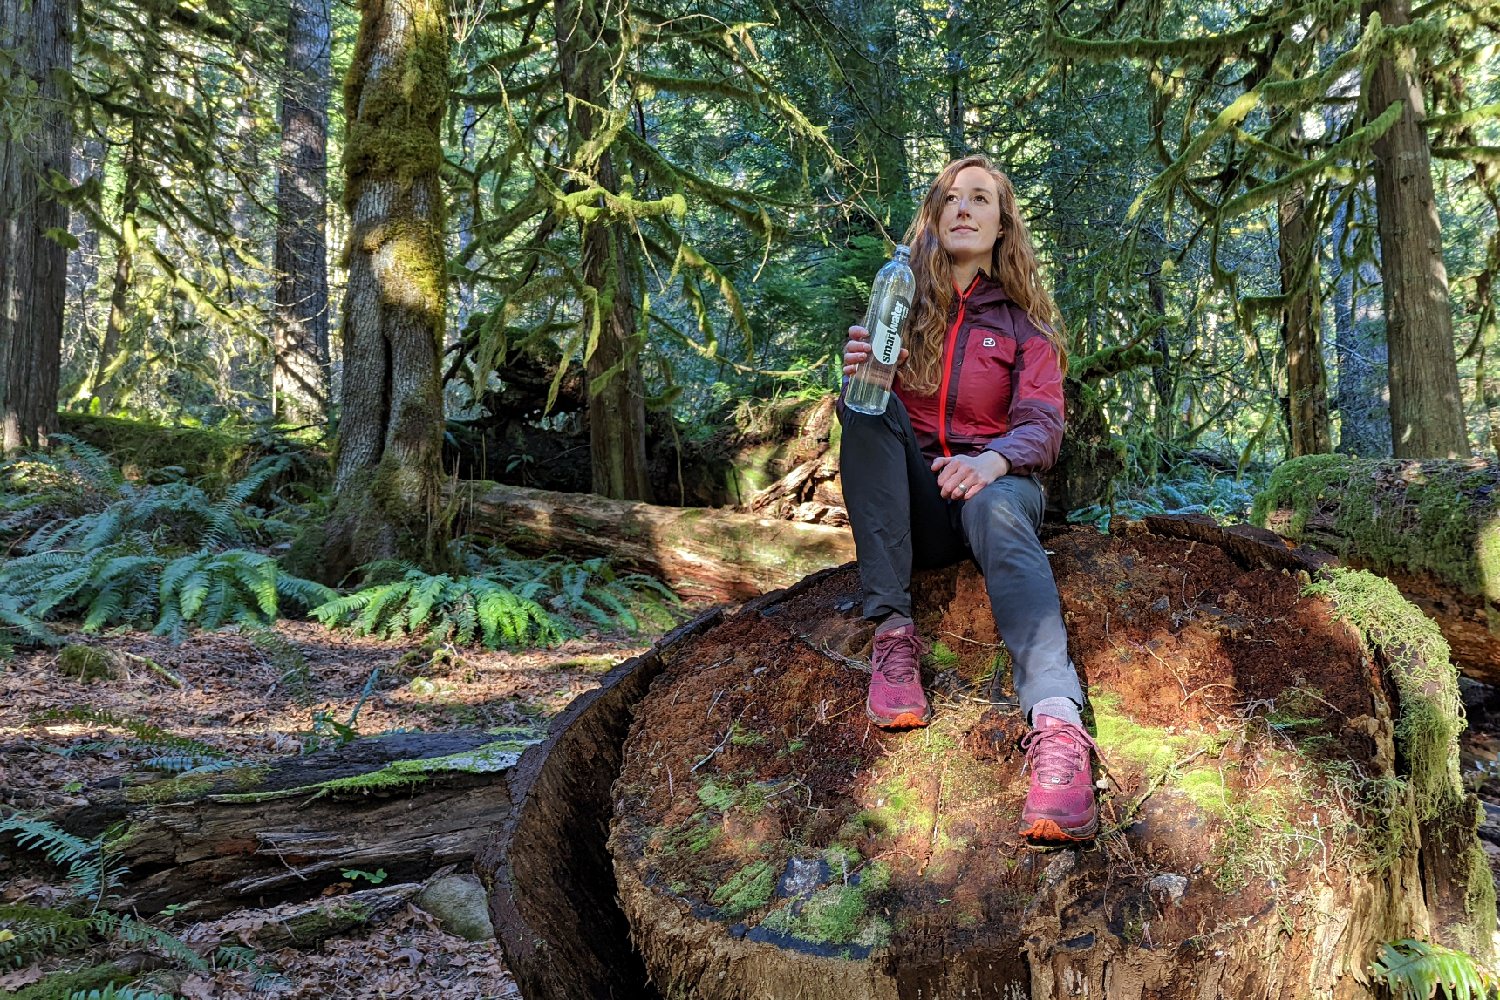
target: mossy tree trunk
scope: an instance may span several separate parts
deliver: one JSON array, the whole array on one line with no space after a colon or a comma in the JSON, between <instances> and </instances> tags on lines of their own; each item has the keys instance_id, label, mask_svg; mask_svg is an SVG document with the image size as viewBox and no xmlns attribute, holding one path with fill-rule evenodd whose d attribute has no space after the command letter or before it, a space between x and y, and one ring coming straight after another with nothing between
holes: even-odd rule
<instances>
[{"instance_id":1,"label":"mossy tree trunk","mask_svg":"<svg viewBox=\"0 0 1500 1000\"><path fill-rule=\"evenodd\" d=\"M116 248L116 257L107 317L98 357L88 385L80 397L98 401L98 413L107 415L112 410L115 378L130 355L120 347L129 320L128 301L139 238L138 213L140 205L141 153L140 117L132 117L129 138L124 154L120 216L120 240ZM148 66L144 75L149 78L152 72Z\"/></svg>"},{"instance_id":2,"label":"mossy tree trunk","mask_svg":"<svg viewBox=\"0 0 1500 1000\"><path fill-rule=\"evenodd\" d=\"M639 365L641 343L631 257L627 251L625 223L608 219L600 204L600 217L591 221L585 212L580 220L583 280L586 290L583 320L587 333L585 355L589 387L590 453L594 492L617 500L651 500L645 448L645 391ZM585 155L608 125L602 110L611 106L611 78L619 43L605 29L598 0L555 0L553 7L559 73L570 106L570 158L592 172L592 181L605 192L619 193L620 180L609 148Z\"/></svg>"},{"instance_id":3,"label":"mossy tree trunk","mask_svg":"<svg viewBox=\"0 0 1500 1000\"><path fill-rule=\"evenodd\" d=\"M1449 290L1442 250L1442 238L1431 173L1431 154L1424 126L1425 114L1415 51L1400 45L1379 62L1364 82L1365 113L1372 119L1399 101L1403 105L1400 119L1373 146L1387 340L1389 346L1390 407L1395 458L1462 458L1470 455L1456 365ZM1384 28L1399 28L1410 23L1409 0L1367 0L1361 8L1366 25L1376 15Z\"/></svg>"},{"instance_id":4,"label":"mossy tree trunk","mask_svg":"<svg viewBox=\"0 0 1500 1000\"><path fill-rule=\"evenodd\" d=\"M448 102L449 22L446 0L362 0L359 35L344 94L349 123L345 149L346 206L351 214L348 286L342 325L343 365L334 508L326 528L321 569L325 579L340 579L358 564L381 558L399 558L430 564L439 559L441 454L443 411L438 364L445 329L446 271L442 235L444 196L439 174L443 159L439 127Z\"/></svg>"},{"instance_id":5,"label":"mossy tree trunk","mask_svg":"<svg viewBox=\"0 0 1500 1000\"><path fill-rule=\"evenodd\" d=\"M1287 368L1290 453L1293 457L1332 451L1327 380L1322 355L1320 298L1315 292L1317 241L1308 215L1307 190L1299 184L1287 189L1278 200L1279 237L1278 244L1282 296L1281 325ZM1300 128L1292 126L1293 146L1301 146Z\"/></svg>"},{"instance_id":6,"label":"mossy tree trunk","mask_svg":"<svg viewBox=\"0 0 1500 1000\"><path fill-rule=\"evenodd\" d=\"M294 0L288 8L287 53L281 96L281 158L278 170L276 242L275 246L276 300L274 330L273 401L282 420L320 425L326 422L328 406L328 298L324 228L326 209L326 146L330 37L328 0Z\"/></svg>"},{"instance_id":7,"label":"mossy tree trunk","mask_svg":"<svg viewBox=\"0 0 1500 1000\"><path fill-rule=\"evenodd\" d=\"M0 0L0 47L10 54L0 66L0 87L6 94L6 128L0 130L0 452L45 445L56 429L60 355L66 288L66 251L62 241L68 229L68 207L53 194L49 184L52 174L68 177L72 150L72 116L67 91L72 62L70 33L73 16L72 0Z\"/></svg>"}]
</instances>

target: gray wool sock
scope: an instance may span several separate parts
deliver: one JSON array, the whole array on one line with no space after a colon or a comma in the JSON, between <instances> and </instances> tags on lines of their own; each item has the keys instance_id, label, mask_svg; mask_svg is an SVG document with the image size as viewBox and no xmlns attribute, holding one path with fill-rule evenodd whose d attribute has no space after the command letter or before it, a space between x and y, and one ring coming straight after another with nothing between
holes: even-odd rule
<instances>
[{"instance_id":1,"label":"gray wool sock","mask_svg":"<svg viewBox=\"0 0 1500 1000\"><path fill-rule=\"evenodd\" d=\"M890 631L894 629L913 624L912 619L895 613L891 613L876 626L875 634L878 635Z\"/></svg>"},{"instance_id":2,"label":"gray wool sock","mask_svg":"<svg viewBox=\"0 0 1500 1000\"><path fill-rule=\"evenodd\" d=\"M1043 699L1034 704L1032 710L1033 726L1038 716L1045 715L1075 725L1082 729L1082 722L1078 706L1069 698L1060 696Z\"/></svg>"}]
</instances>

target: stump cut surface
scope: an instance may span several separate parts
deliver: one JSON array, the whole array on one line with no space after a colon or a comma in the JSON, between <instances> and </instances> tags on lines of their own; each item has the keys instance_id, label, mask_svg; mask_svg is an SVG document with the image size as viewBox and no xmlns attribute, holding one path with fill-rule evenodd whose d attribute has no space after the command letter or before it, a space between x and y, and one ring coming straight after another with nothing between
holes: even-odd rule
<instances>
[{"instance_id":1,"label":"stump cut surface","mask_svg":"<svg viewBox=\"0 0 1500 1000\"><path fill-rule=\"evenodd\" d=\"M1411 923L1385 887L1408 877L1395 821L1373 822L1379 787L1396 772L1393 713L1380 666L1326 597L1305 594L1307 575L1258 565L1215 546L1134 531L1123 537L1069 529L1048 538L1073 652L1091 701L1091 724L1113 778L1101 801L1101 836L1086 848L1037 849L1017 835L1026 784L1018 742L1026 729L1010 688L1010 656L997 640L982 579L969 565L918 574L914 588L919 633L933 644L922 673L936 712L928 729L890 735L868 724L863 710L872 627L859 618L862 589L852 566L673 647L665 670L638 709L615 788L611 846L623 907L656 986L667 996L740 997L1066 996L1081 983L1112 997L1356 995L1371 941ZM1359 900L1361 916L1333 914Z\"/></svg>"}]
</instances>

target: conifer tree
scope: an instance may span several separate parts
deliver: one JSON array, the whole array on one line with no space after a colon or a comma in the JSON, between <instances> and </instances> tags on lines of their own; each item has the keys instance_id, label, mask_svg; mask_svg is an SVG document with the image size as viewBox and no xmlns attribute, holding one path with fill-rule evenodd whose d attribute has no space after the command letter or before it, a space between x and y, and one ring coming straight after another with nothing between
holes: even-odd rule
<instances>
[{"instance_id":1,"label":"conifer tree","mask_svg":"<svg viewBox=\"0 0 1500 1000\"><path fill-rule=\"evenodd\" d=\"M327 421L329 384L328 300L325 223L327 113L331 44L328 0L292 0L288 8L285 67L281 90L281 144L277 191L277 224L274 263L276 287L274 327L273 400L279 416L286 421L320 425Z\"/></svg>"},{"instance_id":2,"label":"conifer tree","mask_svg":"<svg viewBox=\"0 0 1500 1000\"><path fill-rule=\"evenodd\" d=\"M63 313L66 297L66 254L68 210L57 189L67 187L73 134L68 84L72 63L71 32L73 16L71 0L0 0L0 49L8 53L0 63L0 96L5 109L0 118L0 450L5 453L45 444L55 430Z\"/></svg>"},{"instance_id":3,"label":"conifer tree","mask_svg":"<svg viewBox=\"0 0 1500 1000\"><path fill-rule=\"evenodd\" d=\"M450 28L445 0L362 0L359 34L344 94L348 127L344 150L345 203L351 218L348 283L341 334L343 359L334 506L326 528L321 571L326 579L340 579L358 564L382 558L402 558L432 566L442 560L439 506L443 409L438 367L445 329L447 278L442 232L445 209L441 124L448 102Z\"/></svg>"}]
</instances>

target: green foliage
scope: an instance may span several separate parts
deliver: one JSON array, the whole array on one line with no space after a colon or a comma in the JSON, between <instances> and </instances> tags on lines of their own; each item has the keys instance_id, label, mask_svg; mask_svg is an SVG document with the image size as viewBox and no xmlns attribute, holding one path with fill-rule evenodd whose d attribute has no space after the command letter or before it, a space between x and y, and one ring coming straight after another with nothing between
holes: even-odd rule
<instances>
[{"instance_id":1,"label":"green foliage","mask_svg":"<svg viewBox=\"0 0 1500 1000\"><path fill-rule=\"evenodd\" d=\"M97 900L105 893L107 877L113 874L107 868L102 849L103 837L88 841L68 833L49 821L14 811L0 819L0 835L11 834L20 848L41 852L52 865L65 868L76 897Z\"/></svg>"},{"instance_id":2,"label":"green foliage","mask_svg":"<svg viewBox=\"0 0 1500 1000\"><path fill-rule=\"evenodd\" d=\"M1382 944L1380 957L1371 964L1369 971L1375 981L1388 986L1395 1000L1429 1000L1440 995L1448 1000L1486 1000L1495 995L1500 981L1493 972L1480 966L1471 955L1435 944L1409 939Z\"/></svg>"},{"instance_id":3,"label":"green foliage","mask_svg":"<svg viewBox=\"0 0 1500 1000\"><path fill-rule=\"evenodd\" d=\"M117 987L111 983L102 989L93 989L86 991L75 991L68 1000L174 1000L173 995L149 990L144 990L129 986Z\"/></svg>"},{"instance_id":4,"label":"green foliage","mask_svg":"<svg viewBox=\"0 0 1500 1000\"><path fill-rule=\"evenodd\" d=\"M149 723L123 716L105 709L98 709L87 706L77 706L64 710L49 710L36 717L43 721L69 721L91 723L127 731L133 735L131 740L116 739L101 741L91 741L74 746L63 752L66 757L125 748L160 755L157 759L181 759L216 760L225 756L218 749L198 741L178 736ZM164 770L177 770L172 767L160 767Z\"/></svg>"},{"instance_id":5,"label":"green foliage","mask_svg":"<svg viewBox=\"0 0 1500 1000\"><path fill-rule=\"evenodd\" d=\"M401 564L372 567L371 576L403 568L400 579L378 583L314 608L312 613L326 626L351 628L356 634L395 638L411 634L426 634L435 641L494 648L554 644L577 631L573 619L584 619L599 627L620 626L634 632L649 624L670 624L674 619L670 610L678 599L660 582L640 574L617 576L602 558L579 563L556 559L523 560L509 559L481 574L463 576L435 575Z\"/></svg>"},{"instance_id":6,"label":"green foliage","mask_svg":"<svg viewBox=\"0 0 1500 1000\"><path fill-rule=\"evenodd\" d=\"M369 587L314 608L313 613L327 627L350 627L357 635L375 635L389 639L422 632L440 640L463 644L480 643L491 648L523 646L529 642L552 644L563 638L557 622L539 604L486 577L433 575L412 567L401 580Z\"/></svg>"},{"instance_id":7,"label":"green foliage","mask_svg":"<svg viewBox=\"0 0 1500 1000\"><path fill-rule=\"evenodd\" d=\"M24 965L43 955L67 953L83 947L93 934L93 923L88 919L60 910L17 904L0 905L0 968Z\"/></svg>"},{"instance_id":8,"label":"green foliage","mask_svg":"<svg viewBox=\"0 0 1500 1000\"><path fill-rule=\"evenodd\" d=\"M1255 478L1248 475L1231 476L1195 462L1185 461L1175 465L1168 471L1137 485L1124 485L1108 503L1093 505L1068 512L1068 523L1091 524L1106 532L1112 518L1138 519L1149 514L1205 514L1222 523L1232 523L1244 520L1250 508L1257 484Z\"/></svg>"},{"instance_id":9,"label":"green foliage","mask_svg":"<svg viewBox=\"0 0 1500 1000\"><path fill-rule=\"evenodd\" d=\"M11 834L21 848L41 852L53 865L66 868L73 896L63 907L48 908L14 905L0 906L0 966L25 963L46 954L76 949L96 937L155 951L192 970L208 969L208 963L176 937L133 916L110 913L100 908L123 869L110 867L103 844L110 831L91 841L83 840L38 817L14 812L0 819L0 835Z\"/></svg>"},{"instance_id":10,"label":"green foliage","mask_svg":"<svg viewBox=\"0 0 1500 1000\"><path fill-rule=\"evenodd\" d=\"M119 471L106 455L97 448L66 435L54 435L50 452L19 457L0 464L0 480L6 487L0 494L0 536L27 535L49 523L98 513L121 496L126 484Z\"/></svg>"},{"instance_id":11,"label":"green foliage","mask_svg":"<svg viewBox=\"0 0 1500 1000\"><path fill-rule=\"evenodd\" d=\"M284 458L265 459L216 498L189 483L135 484L118 480L99 454L82 445L81 451L22 464L43 487L30 495L33 504L13 503L11 524L35 523L39 512L52 515L88 504L70 499L102 482L114 482L114 498L93 508L37 523L19 547L25 554L0 565L0 641L50 641L45 621L71 615L81 616L84 631L92 632L116 625L152 625L158 633L179 637L189 624L214 629L233 623L253 627L274 622L283 602L309 609L334 596L327 587L282 572L273 557L233 545L276 537L285 525L249 504L253 495L287 465Z\"/></svg>"}]
</instances>

